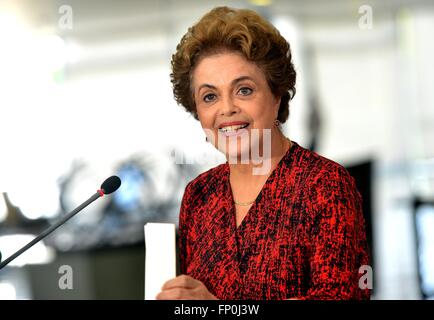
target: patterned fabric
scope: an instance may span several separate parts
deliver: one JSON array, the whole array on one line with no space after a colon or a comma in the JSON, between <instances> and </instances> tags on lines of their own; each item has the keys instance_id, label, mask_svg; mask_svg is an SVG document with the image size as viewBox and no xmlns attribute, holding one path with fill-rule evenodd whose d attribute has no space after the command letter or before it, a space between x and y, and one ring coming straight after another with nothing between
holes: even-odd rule
<instances>
[{"instance_id":1,"label":"patterned fabric","mask_svg":"<svg viewBox=\"0 0 434 320\"><path fill-rule=\"evenodd\" d=\"M369 289L359 289L359 267L369 264L364 222L361 207L361 198L355 186L354 180L341 165L303 148L294 142L292 148L286 153L268 179L240 226L236 226L235 210L229 178L229 164L222 164L200 175L187 185L180 210L179 233L181 273L189 275L203 282L211 293L220 299L230 300L237 299L369 299Z\"/></svg>"}]
</instances>

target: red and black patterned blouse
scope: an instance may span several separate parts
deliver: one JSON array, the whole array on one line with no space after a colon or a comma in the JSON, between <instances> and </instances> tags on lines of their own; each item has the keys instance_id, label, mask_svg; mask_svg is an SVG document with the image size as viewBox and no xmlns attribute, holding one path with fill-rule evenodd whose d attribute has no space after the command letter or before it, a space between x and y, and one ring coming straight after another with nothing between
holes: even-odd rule
<instances>
[{"instance_id":1,"label":"red and black patterned blouse","mask_svg":"<svg viewBox=\"0 0 434 320\"><path fill-rule=\"evenodd\" d=\"M342 166L304 148L293 142L292 148L286 153L268 179L260 193L239 227L236 226L235 211L229 179L229 164L223 164L201 174L187 185L181 206L179 223L181 272L203 282L211 293L220 299L230 300L237 299L369 299L369 289L359 289L359 267L369 264L364 222L361 207L361 198L355 186L354 180Z\"/></svg>"}]
</instances>

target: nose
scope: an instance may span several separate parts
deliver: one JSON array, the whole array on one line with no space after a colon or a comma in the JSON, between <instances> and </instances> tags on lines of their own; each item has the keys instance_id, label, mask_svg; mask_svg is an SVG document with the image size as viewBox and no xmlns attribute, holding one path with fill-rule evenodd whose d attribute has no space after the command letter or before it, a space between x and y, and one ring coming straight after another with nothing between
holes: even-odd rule
<instances>
[{"instance_id":1,"label":"nose","mask_svg":"<svg viewBox=\"0 0 434 320\"><path fill-rule=\"evenodd\" d=\"M234 101L231 96L226 96L222 101L220 112L220 115L225 116L230 116L234 114L239 113L240 109L239 108Z\"/></svg>"}]
</instances>

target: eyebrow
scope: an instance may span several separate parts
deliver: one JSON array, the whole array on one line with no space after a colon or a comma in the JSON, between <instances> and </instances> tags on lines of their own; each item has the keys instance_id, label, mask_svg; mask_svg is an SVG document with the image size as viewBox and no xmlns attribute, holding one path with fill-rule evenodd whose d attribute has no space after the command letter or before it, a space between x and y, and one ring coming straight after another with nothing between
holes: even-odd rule
<instances>
[{"instance_id":1,"label":"eyebrow","mask_svg":"<svg viewBox=\"0 0 434 320\"><path fill-rule=\"evenodd\" d=\"M255 82L253 78L249 76L241 76L231 81L231 85L233 86L237 83L246 80L250 80L254 82ZM215 86L210 84L205 83L198 87L198 93L202 88L206 87L204 88L216 89L216 87Z\"/></svg>"}]
</instances>

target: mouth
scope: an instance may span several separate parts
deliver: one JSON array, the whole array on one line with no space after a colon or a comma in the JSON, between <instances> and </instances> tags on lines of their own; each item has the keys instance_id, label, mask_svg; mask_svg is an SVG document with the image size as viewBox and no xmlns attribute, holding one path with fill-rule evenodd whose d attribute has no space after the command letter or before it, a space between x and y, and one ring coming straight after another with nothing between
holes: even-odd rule
<instances>
[{"instance_id":1,"label":"mouth","mask_svg":"<svg viewBox=\"0 0 434 320\"><path fill-rule=\"evenodd\" d=\"M221 133L228 135L236 134L239 131L248 127L250 124L246 122L240 122L234 123L236 122L232 123L225 123L220 125L218 129Z\"/></svg>"}]
</instances>

